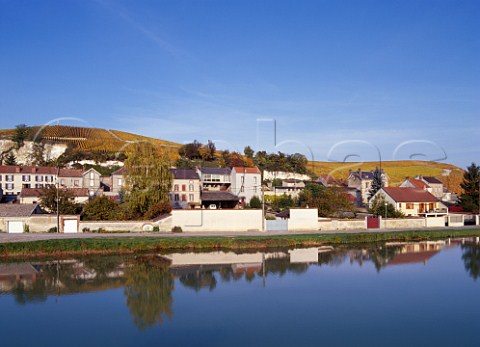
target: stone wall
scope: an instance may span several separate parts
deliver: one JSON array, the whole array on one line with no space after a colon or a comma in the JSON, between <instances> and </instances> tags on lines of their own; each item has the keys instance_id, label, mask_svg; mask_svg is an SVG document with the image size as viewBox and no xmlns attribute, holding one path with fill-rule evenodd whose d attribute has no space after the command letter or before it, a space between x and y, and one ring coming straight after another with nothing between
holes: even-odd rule
<instances>
[{"instance_id":1,"label":"stone wall","mask_svg":"<svg viewBox=\"0 0 480 347\"><path fill-rule=\"evenodd\" d=\"M424 228L425 226L425 218L408 218L392 219L388 219L382 218L380 222L380 228L385 229L405 229Z\"/></svg>"},{"instance_id":2,"label":"stone wall","mask_svg":"<svg viewBox=\"0 0 480 347\"><path fill-rule=\"evenodd\" d=\"M314 231L319 230L318 219L318 209L314 208L305 208L301 209L291 208L290 211L290 217L288 220L288 231Z\"/></svg>"}]
</instances>

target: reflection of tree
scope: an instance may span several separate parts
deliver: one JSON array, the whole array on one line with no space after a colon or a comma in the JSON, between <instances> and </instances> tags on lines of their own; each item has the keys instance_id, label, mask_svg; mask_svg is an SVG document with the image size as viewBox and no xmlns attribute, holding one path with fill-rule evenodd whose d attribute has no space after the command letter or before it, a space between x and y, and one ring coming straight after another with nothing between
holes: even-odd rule
<instances>
[{"instance_id":1,"label":"reflection of tree","mask_svg":"<svg viewBox=\"0 0 480 347\"><path fill-rule=\"evenodd\" d=\"M202 288L207 288L211 291L216 288L217 282L212 270L207 271L203 271L199 270L194 273L187 274L181 276L179 280L185 287L193 289L198 292Z\"/></svg>"},{"instance_id":2,"label":"reflection of tree","mask_svg":"<svg viewBox=\"0 0 480 347\"><path fill-rule=\"evenodd\" d=\"M475 280L480 276L480 248L476 245L468 245L466 244L461 246L462 252L463 250L462 258L466 270L469 275Z\"/></svg>"},{"instance_id":3,"label":"reflection of tree","mask_svg":"<svg viewBox=\"0 0 480 347\"><path fill-rule=\"evenodd\" d=\"M139 261L132 264L127 270L125 274L126 278L126 284L124 289L127 305L134 319L135 325L142 330L152 326L156 323L162 324L165 316L169 318L173 317L172 304L172 294L174 287L174 279L172 274L166 265L154 265L146 261Z\"/></svg>"}]
</instances>

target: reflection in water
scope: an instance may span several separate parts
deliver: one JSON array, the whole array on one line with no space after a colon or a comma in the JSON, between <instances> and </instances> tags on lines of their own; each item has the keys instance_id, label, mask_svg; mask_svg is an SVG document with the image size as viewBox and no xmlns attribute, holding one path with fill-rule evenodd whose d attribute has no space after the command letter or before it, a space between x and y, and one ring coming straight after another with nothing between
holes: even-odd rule
<instances>
[{"instance_id":1,"label":"reflection in water","mask_svg":"<svg viewBox=\"0 0 480 347\"><path fill-rule=\"evenodd\" d=\"M269 252L255 252L238 254L230 252L190 253L134 257L130 256L91 257L75 259L22 263L0 263L0 294L6 293L13 296L17 304L38 303L46 301L50 296L99 291L118 288L123 288L126 303L135 324L140 330L162 324L165 320L173 317L173 293L176 283L197 292L203 290L213 291L222 283L241 281L251 282L257 279L268 285L267 277L273 275L281 277L288 273L301 274L313 266L339 266L347 262L361 266L367 263L373 264L378 272L390 266L403 266L407 264L420 264L427 265L428 261L444 248L460 246L463 253L462 258L467 274L475 280L480 276L480 246L472 240L448 240L444 241L412 243L391 243L353 248L336 247L327 247Z\"/></svg>"},{"instance_id":2,"label":"reflection in water","mask_svg":"<svg viewBox=\"0 0 480 347\"><path fill-rule=\"evenodd\" d=\"M172 274L168 268L168 264L159 261L154 257L144 257L132 263L125 272L125 276L126 280L124 292L126 298L126 302L134 321L135 325L142 330L157 323L162 324L165 317L171 318L173 316L172 307L172 294L174 287L174 279Z\"/></svg>"},{"instance_id":3,"label":"reflection in water","mask_svg":"<svg viewBox=\"0 0 480 347\"><path fill-rule=\"evenodd\" d=\"M471 242L473 243L465 243L460 246L463 252L462 257L463 262L464 260L464 265L467 272L470 276L472 278L475 280L480 276L480 248L479 244Z\"/></svg>"}]
</instances>

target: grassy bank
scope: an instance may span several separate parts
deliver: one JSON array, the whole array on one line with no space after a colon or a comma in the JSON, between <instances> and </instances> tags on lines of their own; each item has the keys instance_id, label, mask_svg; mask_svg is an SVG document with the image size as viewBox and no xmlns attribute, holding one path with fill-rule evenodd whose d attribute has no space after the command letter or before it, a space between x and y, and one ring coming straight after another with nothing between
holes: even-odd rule
<instances>
[{"instance_id":1,"label":"grassy bank","mask_svg":"<svg viewBox=\"0 0 480 347\"><path fill-rule=\"evenodd\" d=\"M261 250L273 248L300 247L327 245L354 244L395 241L400 242L434 240L446 238L480 236L480 229L471 229L467 230L456 230L408 231L381 233L359 233L349 234L345 233L306 235L258 236L224 237L186 237L170 238L148 237L114 237L83 239L62 239L0 244L0 258L11 258L16 257L23 258L43 256L65 256L95 254L125 254L141 252L153 252L191 250L195 251L220 249L229 250L243 250L254 249Z\"/></svg>"}]
</instances>

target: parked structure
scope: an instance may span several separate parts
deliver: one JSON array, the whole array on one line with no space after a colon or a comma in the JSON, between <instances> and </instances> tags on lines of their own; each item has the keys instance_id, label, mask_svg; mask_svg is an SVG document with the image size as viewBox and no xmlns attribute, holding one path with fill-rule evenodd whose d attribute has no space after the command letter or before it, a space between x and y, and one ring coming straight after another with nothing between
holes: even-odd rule
<instances>
[{"instance_id":1,"label":"parked structure","mask_svg":"<svg viewBox=\"0 0 480 347\"><path fill-rule=\"evenodd\" d=\"M26 229L28 228L26 223L32 215L41 213L40 207L36 204L0 204L0 230L5 231L11 233L22 233L29 230Z\"/></svg>"}]
</instances>

